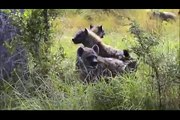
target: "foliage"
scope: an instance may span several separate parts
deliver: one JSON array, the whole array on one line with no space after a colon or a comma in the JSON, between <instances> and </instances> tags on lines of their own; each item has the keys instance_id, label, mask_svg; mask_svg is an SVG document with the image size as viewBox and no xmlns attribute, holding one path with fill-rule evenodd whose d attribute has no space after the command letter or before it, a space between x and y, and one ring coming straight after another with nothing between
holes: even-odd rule
<instances>
[{"instance_id":1,"label":"foliage","mask_svg":"<svg viewBox=\"0 0 180 120\"><path fill-rule=\"evenodd\" d=\"M152 76L152 81L153 79L156 83L154 84L158 87L157 88L159 103L159 109L165 109L166 104L171 101L166 98L167 93L171 91L171 87L172 88L177 86L172 84L175 82L179 82L179 80L178 80L180 75L179 64L177 64L176 60L174 60L179 56L175 56L175 59L172 59L170 61L169 55L165 53L161 53L158 48L159 48L159 42L161 42L161 40L159 39L153 34L148 33L140 29L138 25L136 23L132 23L132 25L130 29L131 33L134 34L135 37L138 43L138 45L132 48L134 52L135 53L140 57L142 57L144 63L148 64L151 67L152 71L149 75Z\"/></svg>"},{"instance_id":2,"label":"foliage","mask_svg":"<svg viewBox=\"0 0 180 120\"><path fill-rule=\"evenodd\" d=\"M19 12L12 15L10 11L6 11L7 14L11 14L13 24L19 28L19 35L13 38L11 42L7 42L6 46L12 54L19 44L22 48L26 50L28 60L29 74L27 80L22 79L18 71L19 67L13 71L13 76L7 80L0 81L0 109L17 110L101 110L150 110L171 109L175 110L180 109L180 85L179 46L177 43L179 39L179 22L169 23L159 23L153 20L149 20L145 10L118 10L110 9L104 10L78 9L37 9L26 9L23 14ZM88 28L90 24L97 25L102 24L106 34L103 40L103 42L117 49L130 49L133 57L137 58L139 63L137 71L133 73L115 77L107 84L103 79L97 83L85 84L80 80L78 75L75 71L76 52L79 45L75 45L71 40L75 33L80 29ZM175 12L179 10L171 10Z\"/></svg>"}]
</instances>

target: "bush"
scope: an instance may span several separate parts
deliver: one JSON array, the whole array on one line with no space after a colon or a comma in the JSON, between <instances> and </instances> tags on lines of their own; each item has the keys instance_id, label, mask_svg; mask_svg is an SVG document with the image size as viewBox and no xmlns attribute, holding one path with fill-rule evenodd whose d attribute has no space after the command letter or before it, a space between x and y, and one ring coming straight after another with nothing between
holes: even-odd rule
<instances>
[{"instance_id":1,"label":"bush","mask_svg":"<svg viewBox=\"0 0 180 120\"><path fill-rule=\"evenodd\" d=\"M160 51L162 50L158 48L163 46L160 45L164 42L161 40L155 35L151 33L146 32L140 29L138 25L134 22L131 27L130 30L132 34L134 34L135 37L137 41L137 46L136 46L132 48L139 58L142 58L144 63L148 65L151 69L152 72L148 74L151 76L151 80L152 80L155 86L157 91L158 98L159 104L158 102L159 108L160 109L175 109L179 107L177 104L177 102L175 97L174 95L171 99L167 99L167 95L168 93L174 91L175 93L174 89L178 89L179 80L180 72L179 65L176 61L178 57L179 56L175 56L172 54L167 53ZM177 92L176 95L178 96ZM174 59L171 58L173 57Z\"/></svg>"}]
</instances>

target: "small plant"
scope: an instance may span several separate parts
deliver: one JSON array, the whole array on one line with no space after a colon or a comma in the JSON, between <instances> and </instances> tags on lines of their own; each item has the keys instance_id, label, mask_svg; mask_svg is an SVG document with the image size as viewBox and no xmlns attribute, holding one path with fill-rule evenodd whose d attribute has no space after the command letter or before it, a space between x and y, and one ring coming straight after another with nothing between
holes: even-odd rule
<instances>
[{"instance_id":1,"label":"small plant","mask_svg":"<svg viewBox=\"0 0 180 120\"><path fill-rule=\"evenodd\" d=\"M32 61L34 65L34 67L38 67L39 69L42 73L44 75L48 73L50 68L51 68L51 63L50 63L52 56L50 56L50 50L52 43L52 39L51 35L53 31L51 29L51 24L52 20L54 20L58 13L57 10L41 9L35 10L37 9L33 9L31 10L24 10L24 13L17 12L16 14L11 14L12 20L13 20L13 24L19 28L20 30L20 35L17 36L13 41L10 46L17 46L14 44L20 44L26 49L29 56L32 56ZM61 54L62 58L64 58L64 52L59 51ZM63 49L63 47L59 48L62 49Z\"/></svg>"}]
</instances>

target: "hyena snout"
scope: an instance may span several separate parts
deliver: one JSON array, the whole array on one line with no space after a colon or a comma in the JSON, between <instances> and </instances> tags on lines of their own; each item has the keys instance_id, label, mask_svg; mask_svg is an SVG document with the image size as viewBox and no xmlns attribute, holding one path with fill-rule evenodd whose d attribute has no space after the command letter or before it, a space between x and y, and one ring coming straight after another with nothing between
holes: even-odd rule
<instances>
[{"instance_id":1,"label":"hyena snout","mask_svg":"<svg viewBox=\"0 0 180 120\"><path fill-rule=\"evenodd\" d=\"M74 37L73 39L72 37L72 41L75 43L76 42Z\"/></svg>"},{"instance_id":2,"label":"hyena snout","mask_svg":"<svg viewBox=\"0 0 180 120\"><path fill-rule=\"evenodd\" d=\"M94 58L90 65L93 67L96 67L98 63L99 62L95 59Z\"/></svg>"},{"instance_id":3,"label":"hyena snout","mask_svg":"<svg viewBox=\"0 0 180 120\"><path fill-rule=\"evenodd\" d=\"M74 38L72 38L72 40L74 44L78 44L82 42L78 39Z\"/></svg>"},{"instance_id":4,"label":"hyena snout","mask_svg":"<svg viewBox=\"0 0 180 120\"><path fill-rule=\"evenodd\" d=\"M100 36L100 38L104 38L105 33L101 33Z\"/></svg>"},{"instance_id":5,"label":"hyena snout","mask_svg":"<svg viewBox=\"0 0 180 120\"><path fill-rule=\"evenodd\" d=\"M74 36L76 37L72 38L72 40L74 44L78 44L82 42L83 38L84 37L79 36L81 37L77 36Z\"/></svg>"}]
</instances>

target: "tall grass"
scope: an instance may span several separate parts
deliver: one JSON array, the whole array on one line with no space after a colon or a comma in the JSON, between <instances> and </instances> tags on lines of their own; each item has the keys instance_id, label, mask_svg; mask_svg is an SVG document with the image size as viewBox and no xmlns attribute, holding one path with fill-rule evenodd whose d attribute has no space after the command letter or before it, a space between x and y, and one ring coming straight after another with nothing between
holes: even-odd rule
<instances>
[{"instance_id":1,"label":"tall grass","mask_svg":"<svg viewBox=\"0 0 180 120\"><path fill-rule=\"evenodd\" d=\"M30 76L27 81L22 80L15 71L13 73L14 77L8 80L4 80L0 81L0 109L17 110L46 110L44 109L53 110L147 110L170 109L180 109L180 84L179 77L180 79L179 59L178 55L179 51L179 21L172 23L160 23L153 20L149 20L145 10L112 10L108 11L98 10L75 10L60 10L59 16L53 21L53 35L49 58L51 58L49 70L45 77L39 70L39 68L32 67ZM102 24L106 34L102 41L115 48L122 49L130 49L133 57L138 58L138 63L139 63L137 72L116 77L111 79L110 83L107 83L103 80L96 83L84 84L79 78L78 74L75 70L76 52L79 45L73 44L71 39L79 29L83 29L90 26L88 25L93 24L97 25ZM134 53L132 47L137 47L138 43L137 39L129 31L131 21L126 18L128 17L136 21L140 26L140 28L147 32L157 36L159 44L150 50L154 61L161 57L163 58L162 62L159 62L159 66L158 71L161 75L160 81L161 80L163 85L160 98L158 92L157 80L154 74L154 71L150 64L147 64L144 57ZM65 55L65 59L61 62L59 53L61 45L64 49ZM159 107L159 99L161 99L162 108ZM33 58L29 58L29 65L32 66L31 59ZM169 10L176 13L179 10Z\"/></svg>"}]
</instances>

